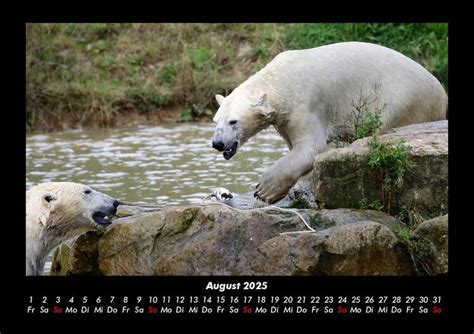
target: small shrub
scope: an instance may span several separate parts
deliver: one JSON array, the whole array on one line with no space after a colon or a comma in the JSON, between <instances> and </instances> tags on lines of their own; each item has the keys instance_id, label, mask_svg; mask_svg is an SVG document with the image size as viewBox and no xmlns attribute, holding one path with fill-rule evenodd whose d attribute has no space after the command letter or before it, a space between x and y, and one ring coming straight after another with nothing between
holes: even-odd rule
<instances>
[{"instance_id":1,"label":"small shrub","mask_svg":"<svg viewBox=\"0 0 474 334\"><path fill-rule=\"evenodd\" d=\"M382 179L386 186L389 186L393 184L399 187L403 186L403 177L411 165L411 151L410 147L405 145L403 141L392 143L380 143L377 135L374 135L368 143L370 152L369 156L368 165L373 169L378 169L383 172Z\"/></svg>"},{"instance_id":2,"label":"small shrub","mask_svg":"<svg viewBox=\"0 0 474 334\"><path fill-rule=\"evenodd\" d=\"M381 188L381 200L386 209L386 212L390 214L391 210L392 194L395 187L400 188L403 184L403 177L412 164L411 157L411 150L409 146L404 145L403 140L395 143L380 143L377 135L373 135L368 144L369 148L369 153L368 166L374 170L374 174L376 181L380 182Z\"/></svg>"},{"instance_id":3,"label":"small shrub","mask_svg":"<svg viewBox=\"0 0 474 334\"><path fill-rule=\"evenodd\" d=\"M376 134L380 129L382 125L382 120L381 111L377 111L371 112L368 110L366 110L363 118L358 118L355 123L355 140L367 137Z\"/></svg>"},{"instance_id":4,"label":"small shrub","mask_svg":"<svg viewBox=\"0 0 474 334\"><path fill-rule=\"evenodd\" d=\"M379 133L383 125L382 116L385 106L385 104L381 106L377 106L379 92L381 85L375 82L372 93L365 94L363 90L363 86L360 87L360 92L357 100L352 100L351 105L351 113L347 118L343 127L339 130L341 133L335 140L337 146L342 147L355 141L356 140L374 135Z\"/></svg>"},{"instance_id":5,"label":"small shrub","mask_svg":"<svg viewBox=\"0 0 474 334\"><path fill-rule=\"evenodd\" d=\"M372 108L372 105L376 103L378 99L379 92L381 85L375 82L373 92L374 93L365 95L363 92L363 86L361 86L359 96L357 101L352 101L352 121L354 125L354 136L350 142L377 134L380 130L382 126L382 114L385 104L381 109Z\"/></svg>"}]
</instances>

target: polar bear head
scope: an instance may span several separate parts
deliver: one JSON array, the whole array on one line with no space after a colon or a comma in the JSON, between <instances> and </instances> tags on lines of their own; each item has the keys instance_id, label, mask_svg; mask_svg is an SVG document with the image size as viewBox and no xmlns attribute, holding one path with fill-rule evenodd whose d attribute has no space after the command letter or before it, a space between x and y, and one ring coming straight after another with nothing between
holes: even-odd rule
<instances>
[{"instance_id":1,"label":"polar bear head","mask_svg":"<svg viewBox=\"0 0 474 334\"><path fill-rule=\"evenodd\" d=\"M67 182L52 182L40 184L26 192L26 275L42 275L47 256L49 252L63 242L99 226L105 226L111 223L108 217L116 213L119 202L111 197L82 184Z\"/></svg>"},{"instance_id":2,"label":"polar bear head","mask_svg":"<svg viewBox=\"0 0 474 334\"><path fill-rule=\"evenodd\" d=\"M249 94L247 90L241 91L237 90L225 98L221 95L216 95L216 100L220 106L213 119L216 124L212 145L214 148L223 153L223 157L228 160L236 154L238 147L242 145L250 138L260 131L269 126L272 122L273 110L267 100L267 94L263 93L257 94Z\"/></svg>"},{"instance_id":3,"label":"polar bear head","mask_svg":"<svg viewBox=\"0 0 474 334\"><path fill-rule=\"evenodd\" d=\"M71 182L51 182L41 184L33 188L26 192L26 218L27 224L40 224L44 229L53 231L60 232L61 236L66 239L74 236L78 233L91 229L98 226L105 226L110 224L108 217L116 213L117 208L119 201L107 195L94 190L90 187L85 185Z\"/></svg>"}]
</instances>

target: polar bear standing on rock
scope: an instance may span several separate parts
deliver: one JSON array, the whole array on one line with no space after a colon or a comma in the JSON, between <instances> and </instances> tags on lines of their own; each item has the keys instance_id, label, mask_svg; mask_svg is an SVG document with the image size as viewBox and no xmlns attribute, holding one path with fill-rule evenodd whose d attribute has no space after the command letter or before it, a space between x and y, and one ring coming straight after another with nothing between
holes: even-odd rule
<instances>
[{"instance_id":1,"label":"polar bear standing on rock","mask_svg":"<svg viewBox=\"0 0 474 334\"><path fill-rule=\"evenodd\" d=\"M106 226L110 224L108 216L116 214L119 201L105 194L95 191L89 187L81 184L69 182L52 182L38 185L26 192L26 275L42 275L46 259L51 250L64 241L100 226Z\"/></svg>"},{"instance_id":2,"label":"polar bear standing on rock","mask_svg":"<svg viewBox=\"0 0 474 334\"><path fill-rule=\"evenodd\" d=\"M216 94L216 100L220 106L213 120L216 124L212 146L223 153L224 158L228 160L237 152L237 148L261 130L273 125L286 142L291 151L265 172L258 183L255 196L268 203L273 203L284 197L301 176L310 172L315 156L326 149L327 142L337 137L346 126L352 112L353 102L359 99L362 91L371 90L375 85L379 88L374 108L382 109L382 132L392 128L410 124L446 119L448 99L445 91L439 81L423 67L411 59L394 50L374 44L358 42L345 42L304 50L286 51L279 54L266 66L239 86L227 98Z\"/></svg>"}]
</instances>

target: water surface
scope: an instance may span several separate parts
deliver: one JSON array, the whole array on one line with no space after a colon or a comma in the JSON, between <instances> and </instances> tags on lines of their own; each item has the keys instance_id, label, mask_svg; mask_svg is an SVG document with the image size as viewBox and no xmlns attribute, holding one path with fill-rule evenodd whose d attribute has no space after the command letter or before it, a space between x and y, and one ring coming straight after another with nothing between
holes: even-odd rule
<instances>
[{"instance_id":1,"label":"water surface","mask_svg":"<svg viewBox=\"0 0 474 334\"><path fill-rule=\"evenodd\" d=\"M184 205L197 203L215 187L225 187L236 193L245 193L253 190L263 172L288 151L285 143L273 129L264 131L253 138L230 160L226 161L221 154L211 147L214 124L203 124L178 124L120 129L84 131L76 130L44 135L28 136L26 143L26 181L27 189L39 183L51 181L69 181L83 183L126 202L141 202L165 206Z\"/></svg>"}]
</instances>

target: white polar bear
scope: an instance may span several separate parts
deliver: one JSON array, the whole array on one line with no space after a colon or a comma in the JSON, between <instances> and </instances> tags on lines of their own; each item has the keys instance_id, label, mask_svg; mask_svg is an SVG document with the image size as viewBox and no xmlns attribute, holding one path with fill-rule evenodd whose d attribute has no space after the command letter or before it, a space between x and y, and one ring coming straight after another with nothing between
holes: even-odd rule
<instances>
[{"instance_id":1,"label":"white polar bear","mask_svg":"<svg viewBox=\"0 0 474 334\"><path fill-rule=\"evenodd\" d=\"M290 152L274 164L260 179L255 196L269 203L273 203L284 197L300 176L308 173L311 169L315 156L326 149L326 143L340 134L341 129L345 128L352 112L353 103L361 97L361 91L378 87L377 101L372 107L380 109L384 106L382 132L391 128L416 123L440 120L446 118L448 99L446 93L439 81L418 63L394 50L374 44L358 42L345 42L304 50L286 51L281 53L262 69L239 86L227 98L216 94L216 99L220 106L213 120L216 124L212 146L222 152L225 159L230 159L247 140L261 130L273 125L289 146Z\"/></svg>"},{"instance_id":2,"label":"white polar bear","mask_svg":"<svg viewBox=\"0 0 474 334\"><path fill-rule=\"evenodd\" d=\"M51 250L64 241L100 226L110 225L109 216L116 213L119 202L111 197L81 184L69 182L51 182L41 184L26 192L26 275L42 275L46 259Z\"/></svg>"}]
</instances>

